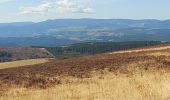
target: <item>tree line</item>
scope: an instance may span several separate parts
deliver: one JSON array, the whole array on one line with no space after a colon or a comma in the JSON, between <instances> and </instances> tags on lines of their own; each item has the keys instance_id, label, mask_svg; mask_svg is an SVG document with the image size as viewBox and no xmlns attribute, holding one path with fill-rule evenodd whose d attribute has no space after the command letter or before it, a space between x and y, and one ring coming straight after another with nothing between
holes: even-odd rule
<instances>
[{"instance_id":1,"label":"tree line","mask_svg":"<svg viewBox=\"0 0 170 100\"><path fill-rule=\"evenodd\" d=\"M0 51L0 62L2 62L11 61L12 57L12 54L4 51Z\"/></svg>"},{"instance_id":2,"label":"tree line","mask_svg":"<svg viewBox=\"0 0 170 100\"><path fill-rule=\"evenodd\" d=\"M93 42L79 43L65 46L55 47L47 47L46 49L50 52L55 56L58 58L66 58L79 56L86 55L90 55L102 53L109 52L117 51L121 50L125 50L133 48L143 47L156 45L158 44L162 44L162 42L158 41L131 41L127 42Z\"/></svg>"}]
</instances>

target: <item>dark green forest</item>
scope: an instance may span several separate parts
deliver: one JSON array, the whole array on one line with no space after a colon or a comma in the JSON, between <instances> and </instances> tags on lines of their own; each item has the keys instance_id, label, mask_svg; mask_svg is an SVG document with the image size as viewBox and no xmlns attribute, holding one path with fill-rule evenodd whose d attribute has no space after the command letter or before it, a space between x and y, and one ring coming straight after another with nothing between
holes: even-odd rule
<instances>
[{"instance_id":1,"label":"dark green forest","mask_svg":"<svg viewBox=\"0 0 170 100\"><path fill-rule=\"evenodd\" d=\"M76 57L86 55L92 55L102 53L117 51L121 50L125 50L134 48L150 46L161 44L163 44L162 42L158 41L133 41L129 42L93 42L79 43L65 46L55 47L50 47L46 48L47 50L53 54L56 58L60 58L64 59L72 57Z\"/></svg>"},{"instance_id":2,"label":"dark green forest","mask_svg":"<svg viewBox=\"0 0 170 100\"><path fill-rule=\"evenodd\" d=\"M2 62L11 61L12 55L12 54L4 51L0 51L0 62Z\"/></svg>"}]
</instances>

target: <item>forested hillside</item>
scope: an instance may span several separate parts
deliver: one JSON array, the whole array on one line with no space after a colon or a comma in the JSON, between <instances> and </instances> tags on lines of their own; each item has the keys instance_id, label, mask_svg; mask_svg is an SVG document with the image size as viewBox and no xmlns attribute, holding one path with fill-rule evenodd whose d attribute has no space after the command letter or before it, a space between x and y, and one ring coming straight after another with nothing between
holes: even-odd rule
<instances>
[{"instance_id":1,"label":"forested hillside","mask_svg":"<svg viewBox=\"0 0 170 100\"><path fill-rule=\"evenodd\" d=\"M69 45L58 47L54 47L46 48L46 49L58 58L65 58L81 56L86 55L91 55L101 53L117 51L121 50L125 50L134 48L150 46L161 44L163 44L162 42L156 41L132 41L130 42L92 42L80 43Z\"/></svg>"}]
</instances>

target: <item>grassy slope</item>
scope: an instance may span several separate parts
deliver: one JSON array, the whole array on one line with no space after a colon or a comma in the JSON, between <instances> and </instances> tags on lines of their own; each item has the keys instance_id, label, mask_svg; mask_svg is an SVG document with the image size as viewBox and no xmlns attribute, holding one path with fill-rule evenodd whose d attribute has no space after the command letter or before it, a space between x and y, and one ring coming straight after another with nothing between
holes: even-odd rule
<instances>
[{"instance_id":1,"label":"grassy slope","mask_svg":"<svg viewBox=\"0 0 170 100\"><path fill-rule=\"evenodd\" d=\"M58 85L52 88L47 88L46 90L36 89L16 88L11 89L7 92L6 92L4 96L0 97L0 100L11 100L12 97L12 100L46 100L169 100L170 86L169 87L170 81L170 74L164 73L165 74L160 74L160 72L156 73L143 73L144 75L143 74L142 78L140 74L135 74L135 76L130 76L132 77L121 75L122 74L117 75L110 73L107 72L106 74L98 74L91 78L87 79L68 78L68 77L62 80L66 83Z\"/></svg>"},{"instance_id":2,"label":"grassy slope","mask_svg":"<svg viewBox=\"0 0 170 100\"><path fill-rule=\"evenodd\" d=\"M0 63L0 69L4 69L11 68L20 67L30 65L32 65L44 63L49 61L46 59L30 59L26 60L23 60L10 62Z\"/></svg>"},{"instance_id":3,"label":"grassy slope","mask_svg":"<svg viewBox=\"0 0 170 100\"><path fill-rule=\"evenodd\" d=\"M151 50L144 49L136 52L130 51L132 52L110 53L102 54L91 56L77 58L64 60L52 60L51 62L43 64L16 68L0 70L1 76L0 75L1 85L1 91L6 91L1 93L0 100L31 100L29 99L38 100L126 100L170 100L170 67L170 50L169 46L165 47L157 47ZM5 87L4 82L9 88ZM43 87L45 89L39 89Z\"/></svg>"}]
</instances>

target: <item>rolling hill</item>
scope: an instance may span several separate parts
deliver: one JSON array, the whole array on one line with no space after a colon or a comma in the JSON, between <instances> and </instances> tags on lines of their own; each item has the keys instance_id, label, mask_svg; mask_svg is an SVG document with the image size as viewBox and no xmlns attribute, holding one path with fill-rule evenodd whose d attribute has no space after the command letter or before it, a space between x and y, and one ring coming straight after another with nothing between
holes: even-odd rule
<instances>
[{"instance_id":1,"label":"rolling hill","mask_svg":"<svg viewBox=\"0 0 170 100\"><path fill-rule=\"evenodd\" d=\"M86 42L67 45L56 47L40 47L34 46L25 48L23 47L17 48L19 47L4 48L0 48L0 62L4 62L20 60L34 59L45 58L49 58L66 59L76 57L91 55L103 53L107 53L107 52L123 50L131 49L141 47L145 47L150 46L167 44L168 43L157 41L131 41L127 42Z\"/></svg>"}]
</instances>

